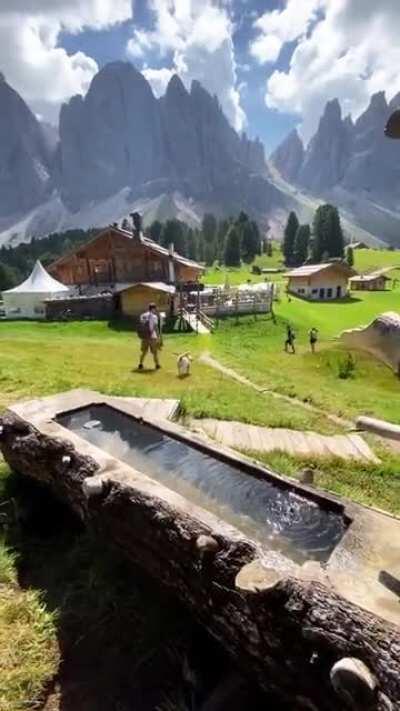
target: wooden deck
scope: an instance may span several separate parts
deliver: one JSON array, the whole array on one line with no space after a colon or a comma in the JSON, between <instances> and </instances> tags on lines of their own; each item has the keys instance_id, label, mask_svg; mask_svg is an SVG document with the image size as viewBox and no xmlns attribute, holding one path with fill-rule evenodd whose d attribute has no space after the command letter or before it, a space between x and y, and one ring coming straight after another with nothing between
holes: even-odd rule
<instances>
[{"instance_id":1,"label":"wooden deck","mask_svg":"<svg viewBox=\"0 0 400 711\"><path fill-rule=\"evenodd\" d=\"M228 447L243 451L266 453L274 451L281 451L293 456L316 457L337 457L343 459L354 459L378 464L379 460L362 437L356 433L328 436L309 431L300 431L281 428L270 428L244 424L239 422L208 419L192 420L193 427L203 432L213 439Z\"/></svg>"}]
</instances>

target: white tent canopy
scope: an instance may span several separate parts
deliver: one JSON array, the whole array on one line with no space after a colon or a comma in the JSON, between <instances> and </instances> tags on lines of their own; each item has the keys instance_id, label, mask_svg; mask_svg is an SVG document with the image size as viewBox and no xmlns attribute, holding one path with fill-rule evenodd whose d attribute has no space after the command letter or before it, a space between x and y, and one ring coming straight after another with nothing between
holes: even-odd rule
<instances>
[{"instance_id":1,"label":"white tent canopy","mask_svg":"<svg viewBox=\"0 0 400 711\"><path fill-rule=\"evenodd\" d=\"M30 276L25 281L15 288L2 292L5 313L7 318L43 318L45 315L45 306L44 301L67 296L70 291L68 287L54 279L44 268L41 263L37 261Z\"/></svg>"}]
</instances>

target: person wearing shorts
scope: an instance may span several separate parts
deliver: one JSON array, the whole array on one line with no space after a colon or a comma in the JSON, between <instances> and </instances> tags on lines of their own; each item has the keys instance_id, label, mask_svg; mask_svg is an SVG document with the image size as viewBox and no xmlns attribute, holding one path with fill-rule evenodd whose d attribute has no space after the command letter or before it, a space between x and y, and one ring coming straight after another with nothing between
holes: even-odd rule
<instances>
[{"instance_id":1,"label":"person wearing shorts","mask_svg":"<svg viewBox=\"0 0 400 711\"><path fill-rule=\"evenodd\" d=\"M147 311L140 316L141 338L141 354L138 369L143 371L143 366L144 360L150 349L154 362L156 370L160 368L159 353L162 343L161 338L160 317L157 311L156 304L150 303Z\"/></svg>"}]
</instances>

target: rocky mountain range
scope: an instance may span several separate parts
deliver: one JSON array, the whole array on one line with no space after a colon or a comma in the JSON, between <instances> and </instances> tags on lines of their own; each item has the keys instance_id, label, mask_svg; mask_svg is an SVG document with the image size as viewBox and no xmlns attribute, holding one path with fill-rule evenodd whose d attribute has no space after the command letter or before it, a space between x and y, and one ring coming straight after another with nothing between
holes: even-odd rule
<instances>
[{"instance_id":1,"label":"rocky mountain range","mask_svg":"<svg viewBox=\"0 0 400 711\"><path fill-rule=\"evenodd\" d=\"M152 216L157 216L158 205L163 214L185 216L189 222L198 222L206 209L222 215L240 207L260 217L285 204L284 196L269 182L263 144L236 133L224 115L216 97L212 97L196 80L187 91L178 76L173 76L163 97L156 99L146 78L129 63L115 62L105 66L94 78L85 97L75 96L60 109L59 139L54 147L54 135L37 120L23 100L2 78L0 86L0 243L13 243L60 229L101 225L124 216L139 205L145 214L149 210Z\"/></svg>"},{"instance_id":2,"label":"rocky mountain range","mask_svg":"<svg viewBox=\"0 0 400 711\"><path fill-rule=\"evenodd\" d=\"M400 105L400 93L388 103L383 91L373 95L367 108L354 123L350 117L343 117L341 107L337 99L327 102L316 133L305 148L297 131L293 131L275 151L269 159L284 180L314 196L335 202L360 226L394 245L400 246L400 143L386 138L384 134L384 127L391 112Z\"/></svg>"},{"instance_id":3,"label":"rocky mountain range","mask_svg":"<svg viewBox=\"0 0 400 711\"><path fill-rule=\"evenodd\" d=\"M354 124L349 117L343 118L338 100L328 101L316 134L305 147L297 131L293 131L266 162L262 143L235 132L223 113L216 97L212 96L195 80L188 91L178 76L172 76L164 96L156 98L144 76L129 63L115 62L105 66L94 78L85 97L75 96L61 108L59 126L55 128L40 122L0 73L0 244L13 244L67 229L100 226L121 219L134 209L143 213L145 225L156 219L179 218L196 227L206 210L222 217L243 208L271 230L270 235L280 237L288 210L295 209L301 221L309 222L319 201L328 199L340 207L347 234L371 243L390 242L400 246L400 144L385 138L383 128L392 109L400 103L400 95L387 104L384 93L374 95L368 108Z\"/></svg>"}]
</instances>

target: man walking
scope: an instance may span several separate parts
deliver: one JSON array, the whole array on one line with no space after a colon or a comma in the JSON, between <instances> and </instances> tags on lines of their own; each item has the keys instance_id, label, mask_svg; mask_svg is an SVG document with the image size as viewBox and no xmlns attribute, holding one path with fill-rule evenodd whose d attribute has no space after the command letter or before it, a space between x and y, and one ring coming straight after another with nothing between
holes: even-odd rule
<instances>
[{"instance_id":1,"label":"man walking","mask_svg":"<svg viewBox=\"0 0 400 711\"><path fill-rule=\"evenodd\" d=\"M288 352L288 349L291 348L291 351L294 355L295 351L295 340L296 336L294 331L290 325L287 325L287 335L284 346L285 352Z\"/></svg>"},{"instance_id":2,"label":"man walking","mask_svg":"<svg viewBox=\"0 0 400 711\"><path fill-rule=\"evenodd\" d=\"M162 345L160 316L157 311L156 303L150 303L147 311L140 316L138 327L138 334L141 341L141 355L138 370L143 370L143 363L149 349L153 357L155 368L158 369L161 367L159 361L158 353Z\"/></svg>"}]
</instances>

